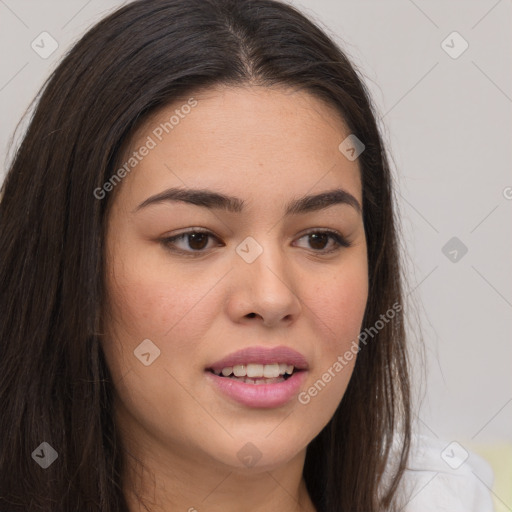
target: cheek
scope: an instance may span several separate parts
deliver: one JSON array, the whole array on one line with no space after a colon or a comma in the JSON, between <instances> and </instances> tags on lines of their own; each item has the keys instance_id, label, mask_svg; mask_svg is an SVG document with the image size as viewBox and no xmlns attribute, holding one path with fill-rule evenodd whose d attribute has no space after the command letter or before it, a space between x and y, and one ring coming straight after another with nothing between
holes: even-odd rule
<instances>
[{"instance_id":1,"label":"cheek","mask_svg":"<svg viewBox=\"0 0 512 512\"><path fill-rule=\"evenodd\" d=\"M311 310L312 316L317 325L316 329L322 331L322 344L319 348L318 356L319 360L324 360L327 354L334 354L346 349L352 340L357 338L360 331L368 296L368 281L366 259L356 259L354 263L341 268L331 275L323 277L320 282L318 277L312 276L307 278L310 283L316 281L316 286L311 285L307 304Z\"/></svg>"},{"instance_id":2,"label":"cheek","mask_svg":"<svg viewBox=\"0 0 512 512\"><path fill-rule=\"evenodd\" d=\"M310 317L314 323L314 332L318 333L316 340L314 358L315 364L298 400L310 414L314 414L319 424L325 425L333 415L343 396L350 380L357 357L358 338L361 328L368 296L367 262L361 257L338 269L335 274L323 279L314 286L310 285L310 292L307 303L311 310Z\"/></svg>"},{"instance_id":3,"label":"cheek","mask_svg":"<svg viewBox=\"0 0 512 512\"><path fill-rule=\"evenodd\" d=\"M194 406L182 388L191 386L189 380L200 360L201 341L216 314L207 293L218 280L217 276L194 275L181 273L167 267L160 261L151 265L151 258L146 257L143 265L134 253L113 264L107 283L109 294L109 313L105 320L106 334L103 346L107 360L123 410L127 410L144 424L150 424L153 431L164 437L172 435L179 436L181 427L177 426L168 415L168 408L161 405L173 403L173 413L178 417L192 417L204 414ZM157 357L147 367L133 354L142 342L149 339L159 351ZM168 432L160 432L161 425L168 427ZM150 352L155 349L150 345Z\"/></svg>"},{"instance_id":4,"label":"cheek","mask_svg":"<svg viewBox=\"0 0 512 512\"><path fill-rule=\"evenodd\" d=\"M126 372L128 367L137 373L145 371L134 356L134 350L146 339L151 340L161 352L152 367L162 366L177 374L183 372L184 362L192 366L202 359L198 355L202 341L217 313L209 293L215 286L218 281L217 273L199 273L191 268L186 271L174 269L161 257L153 258L149 255L140 256L134 250L131 254L126 251L124 258L113 262L107 280L109 295L109 314L106 319L106 348L111 354L110 360L119 372Z\"/></svg>"},{"instance_id":5,"label":"cheek","mask_svg":"<svg viewBox=\"0 0 512 512\"><path fill-rule=\"evenodd\" d=\"M133 335L137 333L143 336L160 338L170 331L181 322L200 300L204 294L203 288L205 284L191 280L190 276L167 267L159 261L152 262L150 258L138 258L135 254L113 264L108 281L109 296L115 324L120 325Z\"/></svg>"}]
</instances>

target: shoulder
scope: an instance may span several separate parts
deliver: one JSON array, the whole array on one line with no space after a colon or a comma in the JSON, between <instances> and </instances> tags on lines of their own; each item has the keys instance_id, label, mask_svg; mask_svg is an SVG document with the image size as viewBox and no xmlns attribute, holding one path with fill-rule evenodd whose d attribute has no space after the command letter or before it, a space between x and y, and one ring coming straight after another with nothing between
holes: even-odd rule
<instances>
[{"instance_id":1,"label":"shoulder","mask_svg":"<svg viewBox=\"0 0 512 512\"><path fill-rule=\"evenodd\" d=\"M494 477L492 469L487 461L455 441L451 442L422 435L416 435L412 441L409 461L399 488L399 496L405 505L402 512L495 512L491 493Z\"/></svg>"}]
</instances>

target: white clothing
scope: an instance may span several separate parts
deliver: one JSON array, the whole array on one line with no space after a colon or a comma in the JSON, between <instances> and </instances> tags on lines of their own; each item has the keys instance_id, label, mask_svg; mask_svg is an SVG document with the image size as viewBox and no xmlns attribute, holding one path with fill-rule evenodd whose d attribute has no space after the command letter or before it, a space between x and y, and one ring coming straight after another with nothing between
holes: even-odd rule
<instances>
[{"instance_id":1,"label":"white clothing","mask_svg":"<svg viewBox=\"0 0 512 512\"><path fill-rule=\"evenodd\" d=\"M495 512L491 491L494 478L493 472L489 463L481 457L465 448L460 443L436 439L423 435L416 435L412 440L409 462L399 489L399 495L406 504L402 512Z\"/></svg>"}]
</instances>

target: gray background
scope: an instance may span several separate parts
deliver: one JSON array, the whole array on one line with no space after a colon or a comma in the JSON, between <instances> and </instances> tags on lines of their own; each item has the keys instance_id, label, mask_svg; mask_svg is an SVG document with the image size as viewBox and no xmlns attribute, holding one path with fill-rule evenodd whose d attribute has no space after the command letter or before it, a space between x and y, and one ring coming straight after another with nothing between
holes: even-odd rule
<instances>
[{"instance_id":1,"label":"gray background","mask_svg":"<svg viewBox=\"0 0 512 512\"><path fill-rule=\"evenodd\" d=\"M418 407L418 427L432 436L457 441L464 445L512 440L512 241L512 177L510 171L512 138L511 1L502 0L433 2L424 0L368 1L303 0L291 2L320 23L337 40L365 76L379 113L381 127L391 152L407 253L408 297L419 307L427 357L426 373L416 356L413 377L417 383L427 380L417 392L426 396ZM0 133L1 180L14 149L8 145L17 124L40 86L74 40L121 2L112 0L54 0L48 1L0 0L0 103L2 118ZM43 30L49 32L59 45L53 54L44 60L30 46ZM468 49L457 58L450 57L440 44L455 30L469 43ZM442 248L454 236L469 249L462 258L460 248L452 247L442 253ZM415 343L419 330L413 318L410 325L411 343ZM449 37L446 43L455 51L461 48L461 41ZM22 122L14 139L15 145L26 124Z\"/></svg>"}]
</instances>

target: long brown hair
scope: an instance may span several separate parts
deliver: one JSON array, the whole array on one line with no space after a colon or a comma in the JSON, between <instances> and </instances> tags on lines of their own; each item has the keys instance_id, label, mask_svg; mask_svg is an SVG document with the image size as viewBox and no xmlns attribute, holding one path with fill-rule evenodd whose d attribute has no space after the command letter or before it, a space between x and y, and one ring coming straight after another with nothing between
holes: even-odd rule
<instances>
[{"instance_id":1,"label":"long brown hair","mask_svg":"<svg viewBox=\"0 0 512 512\"><path fill-rule=\"evenodd\" d=\"M392 193L392 181L386 154L375 118L375 109L359 72L324 32L294 8L275 0L137 0L120 8L89 30L74 46L45 83L31 121L2 186L0 209L0 403L0 509L12 511L81 512L95 511L114 512L127 510L120 479L125 459L112 414L113 383L101 349L99 327L104 296L104 234L112 193L99 201L93 193L114 175L125 143L148 116L177 97L216 84L288 85L299 87L328 102L340 113L351 132L366 145L359 159L363 189L364 226L367 238L370 288L363 329L370 329L393 304L403 305L396 223ZM348 388L332 419L308 447L303 474L312 500L319 512L378 511L391 507L408 456L411 424L409 377L402 308L398 308L370 342L361 347ZM44 440L58 452L58 461L43 471L33 460L33 452ZM391 465L390 450L399 433L398 464Z\"/></svg>"}]
</instances>

